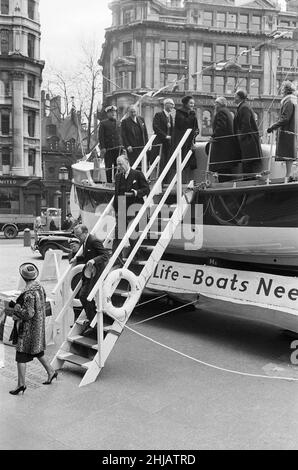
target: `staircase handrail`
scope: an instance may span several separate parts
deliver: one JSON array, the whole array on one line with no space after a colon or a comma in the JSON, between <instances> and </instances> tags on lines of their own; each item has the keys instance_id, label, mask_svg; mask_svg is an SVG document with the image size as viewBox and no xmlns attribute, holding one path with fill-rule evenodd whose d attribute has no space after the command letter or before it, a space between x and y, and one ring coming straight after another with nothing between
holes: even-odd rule
<instances>
[{"instance_id":1,"label":"staircase handrail","mask_svg":"<svg viewBox=\"0 0 298 470\"><path fill-rule=\"evenodd\" d=\"M148 141L132 166L133 169L135 169L143 159L144 155L146 155L147 151L152 148L152 143L157 135L153 134ZM91 234L95 234L102 221L111 210L113 207L114 195L107 205L105 209L94 226L93 227L90 232ZM51 294L56 294L58 290L61 286L69 274L73 266L71 264L65 271L54 288ZM81 246L75 256L74 259L81 255L83 251L83 247Z\"/></svg>"},{"instance_id":2,"label":"staircase handrail","mask_svg":"<svg viewBox=\"0 0 298 470\"><path fill-rule=\"evenodd\" d=\"M102 273L100 277L95 284L88 296L88 301L91 301L94 297L99 285L102 281L107 275L119 256L127 241L130 237L151 203L152 202L157 190L159 190L161 184L164 178L174 162L178 155L181 151L184 144L192 130L193 129L187 129L184 135L177 146L168 162L163 171L156 182L146 200L138 213L127 230L123 238L115 251L112 255L108 263ZM177 178L177 173L176 175L176 180L174 177L170 185L170 190L174 185ZM177 191L177 199L180 197ZM182 163L184 163L183 167L185 166L184 159Z\"/></svg>"}]
</instances>

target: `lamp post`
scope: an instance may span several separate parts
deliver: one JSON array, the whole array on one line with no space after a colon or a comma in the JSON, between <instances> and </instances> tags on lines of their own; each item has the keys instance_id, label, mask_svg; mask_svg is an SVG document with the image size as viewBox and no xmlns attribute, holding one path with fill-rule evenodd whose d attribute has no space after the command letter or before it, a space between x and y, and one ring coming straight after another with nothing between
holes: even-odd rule
<instances>
[{"instance_id":1,"label":"lamp post","mask_svg":"<svg viewBox=\"0 0 298 470\"><path fill-rule=\"evenodd\" d=\"M61 227L66 218L66 182L69 178L68 171L66 167L61 167L59 170L58 178L59 178L61 189Z\"/></svg>"}]
</instances>

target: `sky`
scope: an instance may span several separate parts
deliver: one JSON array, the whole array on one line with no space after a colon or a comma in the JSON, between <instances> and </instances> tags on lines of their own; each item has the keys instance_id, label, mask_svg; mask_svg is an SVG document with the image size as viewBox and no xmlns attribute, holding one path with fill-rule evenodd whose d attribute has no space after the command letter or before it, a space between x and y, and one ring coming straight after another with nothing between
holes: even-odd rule
<instances>
[{"instance_id":1,"label":"sky","mask_svg":"<svg viewBox=\"0 0 298 470\"><path fill-rule=\"evenodd\" d=\"M107 7L111 0L40 0L40 8L39 6L41 25L41 59L46 61L46 66L63 71L75 68L80 58L81 50L83 44L94 39L97 40L99 45L103 44L104 38L105 28L111 26L112 20L111 10Z\"/></svg>"}]
</instances>

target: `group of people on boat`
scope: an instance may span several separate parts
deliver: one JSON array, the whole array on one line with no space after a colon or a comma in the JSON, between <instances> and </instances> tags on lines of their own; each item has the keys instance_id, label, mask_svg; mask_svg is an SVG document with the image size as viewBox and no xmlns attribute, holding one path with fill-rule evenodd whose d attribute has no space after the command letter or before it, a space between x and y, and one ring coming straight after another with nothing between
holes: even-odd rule
<instances>
[{"instance_id":1,"label":"group of people on boat","mask_svg":"<svg viewBox=\"0 0 298 470\"><path fill-rule=\"evenodd\" d=\"M217 173L220 182L232 179L236 174L240 174L249 179L261 171L263 157L259 131L254 112L248 101L247 91L239 88L234 95L235 109L234 117L224 96L220 96L215 99L215 112L212 124L212 136L206 147L210 172ZM112 171L117 166L116 159L125 150L131 166L133 164L148 141L148 132L143 117L138 115L135 105L130 105L125 116L121 121L117 119L117 108L113 105L106 108L107 119L101 122L99 130L99 143L101 154L105 161L107 183L113 181ZM176 103L170 98L166 98L163 102L163 110L154 115L152 127L156 137L150 155L151 162L159 153L161 158L159 169L161 173L173 152L188 128L192 130L182 149L182 159L193 146L194 140L200 131L195 109L195 99L189 95L182 98L182 106L174 111ZM280 109L279 119L267 129L268 134L277 130L276 158L286 162L286 180L291 176L292 163L296 158L297 151L296 118L297 97L294 84L287 80L283 85L283 96ZM194 152L187 165L184 176L191 178L191 172L197 166ZM170 169L165 182L170 181L172 177Z\"/></svg>"}]
</instances>

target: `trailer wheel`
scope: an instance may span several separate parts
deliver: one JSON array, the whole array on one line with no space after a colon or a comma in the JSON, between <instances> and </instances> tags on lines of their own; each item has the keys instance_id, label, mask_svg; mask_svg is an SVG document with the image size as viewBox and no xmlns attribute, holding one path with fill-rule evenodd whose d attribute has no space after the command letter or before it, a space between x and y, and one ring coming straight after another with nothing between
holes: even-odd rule
<instances>
[{"instance_id":1,"label":"trailer wheel","mask_svg":"<svg viewBox=\"0 0 298 470\"><path fill-rule=\"evenodd\" d=\"M5 238L9 239L13 239L17 236L18 232L18 230L16 226L14 225L6 225L3 231Z\"/></svg>"}]
</instances>

